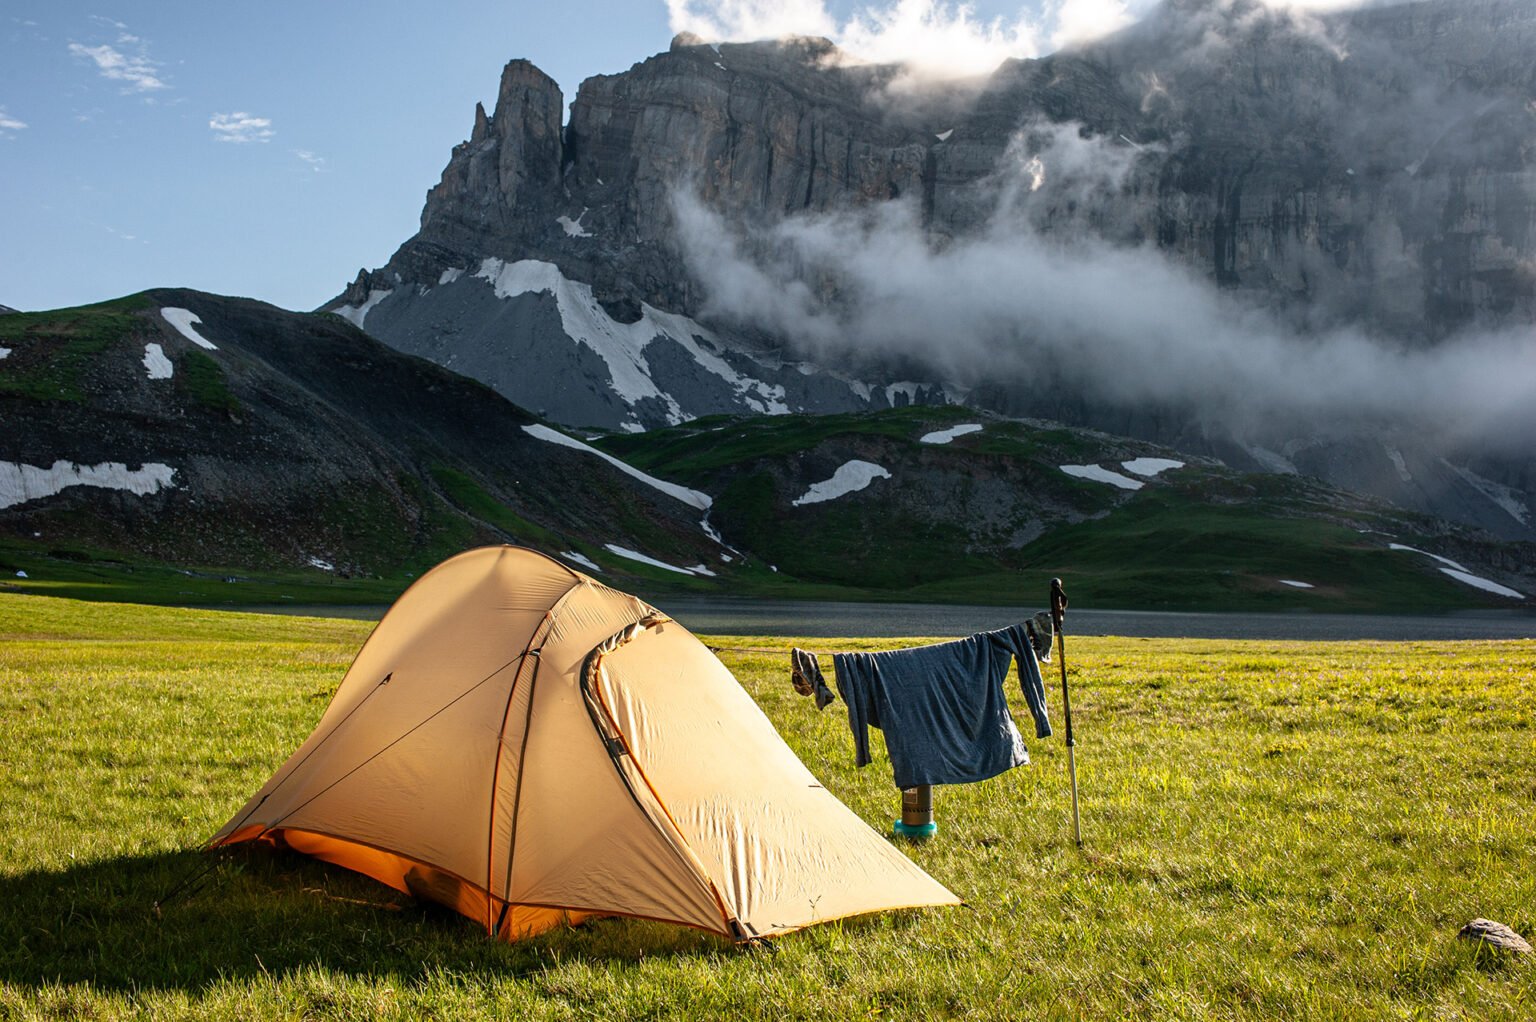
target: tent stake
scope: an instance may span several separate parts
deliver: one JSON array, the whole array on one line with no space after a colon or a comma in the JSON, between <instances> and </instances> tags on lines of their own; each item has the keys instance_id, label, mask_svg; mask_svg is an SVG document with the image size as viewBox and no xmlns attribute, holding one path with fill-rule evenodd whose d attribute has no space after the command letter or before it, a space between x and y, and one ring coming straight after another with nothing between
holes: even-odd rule
<instances>
[{"instance_id":1,"label":"tent stake","mask_svg":"<svg viewBox=\"0 0 1536 1022\"><path fill-rule=\"evenodd\" d=\"M1071 710L1067 678L1067 667L1065 653L1064 619L1067 602L1060 577L1051 580L1050 607L1057 639L1061 672L1063 705L1065 721L1065 742L1067 747L1070 782L1072 798L1074 839L1078 847L1082 848L1077 779L1075 761L1075 741L1073 733Z\"/></svg>"}]
</instances>

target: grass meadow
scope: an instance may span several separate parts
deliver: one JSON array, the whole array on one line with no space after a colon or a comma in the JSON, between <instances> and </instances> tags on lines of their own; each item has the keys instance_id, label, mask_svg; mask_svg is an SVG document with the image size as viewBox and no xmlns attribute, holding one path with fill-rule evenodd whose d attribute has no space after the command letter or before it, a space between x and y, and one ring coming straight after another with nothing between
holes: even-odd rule
<instances>
[{"instance_id":1,"label":"grass meadow","mask_svg":"<svg viewBox=\"0 0 1536 1022\"><path fill-rule=\"evenodd\" d=\"M295 856L241 851L222 856L204 884L155 915L155 899L206 861L197 849L309 732L371 626L368 622L274 617L0 595L0 1019L527 1018L1529 1019L1536 1016L1536 963L1509 959L1455 939L1465 921L1484 915L1536 937L1536 641L1387 644L1068 638L1086 846L1074 848L1059 713L1057 738L1030 742L1033 766L936 795L939 837L907 852L970 907L889 913L812 928L777 940L776 953L741 951L702 934L659 924L607 919L514 945L491 942L470 921L422 908L372 881ZM786 655L721 654L817 777L876 829L887 830L900 802L884 758L856 771L846 726L835 706L821 715L789 689ZM720 645L787 646L792 640L712 636ZM885 648L891 642L806 640L819 648Z\"/></svg>"}]
</instances>

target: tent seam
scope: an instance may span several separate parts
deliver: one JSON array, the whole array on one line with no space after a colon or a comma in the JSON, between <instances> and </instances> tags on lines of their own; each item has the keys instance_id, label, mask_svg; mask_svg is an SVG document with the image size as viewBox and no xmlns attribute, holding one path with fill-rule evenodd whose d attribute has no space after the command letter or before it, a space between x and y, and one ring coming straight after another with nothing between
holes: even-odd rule
<instances>
[{"instance_id":1,"label":"tent seam","mask_svg":"<svg viewBox=\"0 0 1536 1022\"><path fill-rule=\"evenodd\" d=\"M665 615L658 612L648 620L636 622L640 627L630 626L594 649L590 661L583 669L584 688L588 688L620 742L634 769L675 833L679 850L685 854L689 863L706 886L728 930L747 939L752 938L743 928L740 919L726 905L723 896L652 783L633 751L626 736L616 723L599 687L588 683L595 680L604 657L632 641L651 628L672 621ZM635 632L606 651L601 647L618 638L631 629ZM621 778L629 786L628 780L616 757L610 755L610 759Z\"/></svg>"}]
</instances>

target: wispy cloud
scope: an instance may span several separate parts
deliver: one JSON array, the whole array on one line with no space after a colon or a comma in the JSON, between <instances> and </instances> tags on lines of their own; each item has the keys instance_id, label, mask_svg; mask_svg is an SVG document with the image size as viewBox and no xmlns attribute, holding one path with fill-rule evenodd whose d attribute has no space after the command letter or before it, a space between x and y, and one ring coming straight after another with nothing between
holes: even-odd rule
<instances>
[{"instance_id":1,"label":"wispy cloud","mask_svg":"<svg viewBox=\"0 0 1536 1022\"><path fill-rule=\"evenodd\" d=\"M0 106L0 138L8 137L13 132L26 129L28 124L10 115L4 106Z\"/></svg>"},{"instance_id":2,"label":"wispy cloud","mask_svg":"<svg viewBox=\"0 0 1536 1022\"><path fill-rule=\"evenodd\" d=\"M171 88L161 74L159 62L152 60L149 55L147 42L140 37L129 33L125 24L108 19L95 18L101 23L119 31L115 44L88 46L74 42L68 43L68 51L78 59L93 62L102 78L124 83L126 93L149 93Z\"/></svg>"},{"instance_id":3,"label":"wispy cloud","mask_svg":"<svg viewBox=\"0 0 1536 1022\"><path fill-rule=\"evenodd\" d=\"M217 141L237 143L268 142L276 133L269 118L258 117L242 111L227 113L214 113L208 123Z\"/></svg>"},{"instance_id":4,"label":"wispy cloud","mask_svg":"<svg viewBox=\"0 0 1536 1022\"><path fill-rule=\"evenodd\" d=\"M297 158L307 164L317 173L324 173L327 169L327 159L307 150L295 149L293 153Z\"/></svg>"}]
</instances>

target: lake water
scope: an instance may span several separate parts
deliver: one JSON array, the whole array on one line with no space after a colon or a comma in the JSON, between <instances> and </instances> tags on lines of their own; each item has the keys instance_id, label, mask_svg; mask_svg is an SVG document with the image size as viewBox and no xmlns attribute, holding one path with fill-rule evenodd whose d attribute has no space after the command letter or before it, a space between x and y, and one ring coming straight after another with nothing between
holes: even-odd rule
<instances>
[{"instance_id":1,"label":"lake water","mask_svg":"<svg viewBox=\"0 0 1536 1022\"><path fill-rule=\"evenodd\" d=\"M1330 640L1366 639L1391 641L1536 638L1536 613L1521 611L1476 611L1434 616L1214 613L1115 611L1069 608L1065 628L1068 635L1109 635L1135 637ZM828 637L961 636L1014 624L1043 607L1014 608L989 606L793 601L683 597L661 598L654 604L696 633L717 634ZM378 619L386 608L375 606L286 606L247 608L267 612Z\"/></svg>"}]
</instances>

